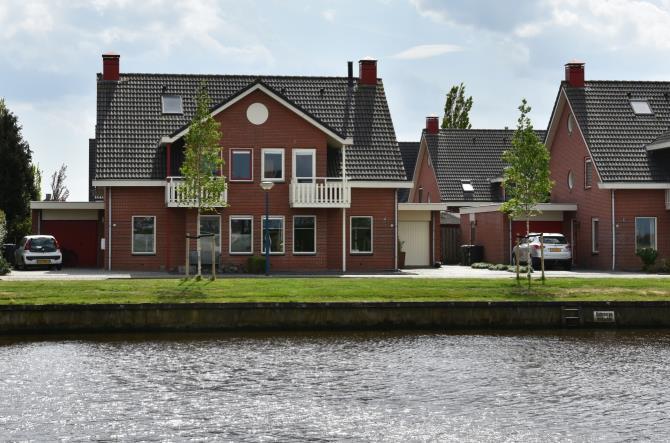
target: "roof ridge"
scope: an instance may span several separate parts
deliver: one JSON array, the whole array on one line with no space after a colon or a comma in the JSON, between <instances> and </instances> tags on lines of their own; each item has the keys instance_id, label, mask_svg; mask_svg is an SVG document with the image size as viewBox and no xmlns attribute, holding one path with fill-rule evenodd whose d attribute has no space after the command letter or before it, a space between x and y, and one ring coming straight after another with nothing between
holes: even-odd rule
<instances>
[{"instance_id":1,"label":"roof ridge","mask_svg":"<svg viewBox=\"0 0 670 443\"><path fill-rule=\"evenodd\" d=\"M237 77L250 78L257 78L261 77L266 78L284 78L289 79L294 78L299 79L303 79L307 78L312 79L329 79L348 80L348 76L335 76L317 75L313 76L305 75L301 76L297 75L256 74L213 74L209 73L205 74L193 73L148 73L120 72L121 77L126 76L148 76L171 77L201 77L224 78L233 78ZM102 76L99 72L95 75Z\"/></svg>"}]
</instances>

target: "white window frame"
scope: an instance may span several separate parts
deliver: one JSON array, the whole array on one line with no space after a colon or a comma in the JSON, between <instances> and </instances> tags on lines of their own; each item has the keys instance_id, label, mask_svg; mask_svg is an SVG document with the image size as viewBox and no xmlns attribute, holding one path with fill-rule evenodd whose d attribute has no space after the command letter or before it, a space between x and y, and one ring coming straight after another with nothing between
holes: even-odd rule
<instances>
[{"instance_id":1,"label":"white window frame","mask_svg":"<svg viewBox=\"0 0 670 443\"><path fill-rule=\"evenodd\" d=\"M317 219L316 215L293 215L293 224L292 228L293 232L292 241L292 251L294 255L315 255L317 251ZM313 218L314 222L314 251L300 251L298 253L295 249L295 231L296 227L295 220L297 218Z\"/></svg>"},{"instance_id":2,"label":"white window frame","mask_svg":"<svg viewBox=\"0 0 670 443\"><path fill-rule=\"evenodd\" d=\"M585 158L584 163L584 189L588 189L592 188L593 182L593 178L594 172L593 163L591 158ZM587 179L589 174L588 175L588 170L587 165L590 165L590 181L591 183L589 184Z\"/></svg>"},{"instance_id":3,"label":"white window frame","mask_svg":"<svg viewBox=\"0 0 670 443\"><path fill-rule=\"evenodd\" d=\"M300 155L311 154L312 158L312 174L311 181L313 182L316 176L316 149L308 148L301 148L297 149L292 149L292 179L297 182L298 178L296 175L297 167L297 156ZM303 177L302 179L304 180L307 178Z\"/></svg>"},{"instance_id":4,"label":"white window frame","mask_svg":"<svg viewBox=\"0 0 670 443\"><path fill-rule=\"evenodd\" d=\"M599 239L600 241L599 231L600 227L599 218L595 217L591 217L591 254L599 254ZM594 226L596 223L599 229L595 229ZM598 234L597 237L597 243L596 240L596 234Z\"/></svg>"},{"instance_id":5,"label":"white window frame","mask_svg":"<svg viewBox=\"0 0 670 443\"><path fill-rule=\"evenodd\" d=\"M212 217L210 218L216 217L218 218L219 230L219 234L218 251L219 255L221 253L222 243L222 233L221 216L217 214L200 214L198 216L197 231L197 235L200 236L201 232L201 227L200 222L203 217ZM198 241L202 240L199 237ZM199 244L202 245L202 243Z\"/></svg>"},{"instance_id":6,"label":"white window frame","mask_svg":"<svg viewBox=\"0 0 670 443\"><path fill-rule=\"evenodd\" d=\"M270 215L267 219L272 220L278 219L282 221L282 251L270 251L270 255L285 255L286 235L285 217L282 214L281 216L275 215ZM266 217L264 215L259 219L261 219L260 224L261 229L260 233L261 241L261 246L260 248L262 255L265 255L264 244L264 225Z\"/></svg>"},{"instance_id":7,"label":"white window frame","mask_svg":"<svg viewBox=\"0 0 670 443\"><path fill-rule=\"evenodd\" d=\"M228 242L229 250L228 248L229 255L253 255L254 247L254 217L250 215L230 215L229 218ZM244 252L232 251L232 221L235 220L240 220L238 219L249 220L251 223L251 235L250 252Z\"/></svg>"},{"instance_id":8,"label":"white window frame","mask_svg":"<svg viewBox=\"0 0 670 443\"><path fill-rule=\"evenodd\" d=\"M161 95L161 111L163 115L183 115L184 113L184 107L183 98L181 95L175 94L165 94ZM170 112L166 111L165 107L165 103L164 99L167 98L178 98L180 103L180 106L181 110L177 112Z\"/></svg>"},{"instance_id":9,"label":"white window frame","mask_svg":"<svg viewBox=\"0 0 670 443\"><path fill-rule=\"evenodd\" d=\"M285 173L286 166L285 163L285 148L263 148L261 151L261 179L265 181L284 182L286 174ZM264 174L265 174L265 153L271 154L275 154L280 153L281 155L282 170L282 174L280 178L266 178Z\"/></svg>"},{"instance_id":10,"label":"white window frame","mask_svg":"<svg viewBox=\"0 0 670 443\"><path fill-rule=\"evenodd\" d=\"M249 148L233 148L229 150L229 171L230 175L229 182L245 182L250 183L254 181L254 168L253 149ZM249 153L250 157L250 170L251 174L250 179L233 179L233 154L237 152L244 152Z\"/></svg>"},{"instance_id":11,"label":"white window frame","mask_svg":"<svg viewBox=\"0 0 670 443\"><path fill-rule=\"evenodd\" d=\"M374 250L374 216L350 216L349 219L350 254L355 255L368 255L373 254ZM370 242L370 251L353 251L353 218L369 218L370 220L371 241Z\"/></svg>"},{"instance_id":12,"label":"white window frame","mask_svg":"<svg viewBox=\"0 0 670 443\"><path fill-rule=\"evenodd\" d=\"M637 244L638 232L637 223L638 219L653 219L654 221L654 240L652 248L656 250L658 250L657 246L658 238L658 222L657 217L641 216L639 217L635 217L635 249L636 253L639 249Z\"/></svg>"},{"instance_id":13,"label":"white window frame","mask_svg":"<svg viewBox=\"0 0 670 443\"><path fill-rule=\"evenodd\" d=\"M157 222L157 217L154 215L132 215L131 218L131 224L130 228L131 232L131 255L156 255L157 246L156 242ZM153 218L153 250L149 252L144 251L142 252L136 252L134 248L135 244L134 239L134 218Z\"/></svg>"}]
</instances>

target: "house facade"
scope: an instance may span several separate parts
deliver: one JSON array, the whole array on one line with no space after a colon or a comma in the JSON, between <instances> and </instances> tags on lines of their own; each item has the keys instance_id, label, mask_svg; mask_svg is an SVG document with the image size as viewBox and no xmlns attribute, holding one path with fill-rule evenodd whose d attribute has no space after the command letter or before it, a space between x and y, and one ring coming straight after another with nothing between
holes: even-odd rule
<instances>
[{"instance_id":1,"label":"house facade","mask_svg":"<svg viewBox=\"0 0 670 443\"><path fill-rule=\"evenodd\" d=\"M668 257L670 253L670 238L667 227L670 223L670 142L670 82L640 81L585 81L585 64L580 62L572 62L565 65L565 79L561 82L549 126L546 144L551 154L550 169L555 184L551 198L552 203L573 202L577 204L577 210L569 214L569 229L575 264L580 267L598 269L639 270L642 264L635 251L643 247L650 247L659 251L659 257Z\"/></svg>"},{"instance_id":2,"label":"house facade","mask_svg":"<svg viewBox=\"0 0 670 443\"><path fill-rule=\"evenodd\" d=\"M397 268L398 190L412 186L406 178L382 82L377 76L376 60L360 60L357 78L350 62L347 76L333 77L137 74L120 72L119 55L107 54L103 56L103 74L98 74L97 124L94 145L95 161L92 184L104 203L103 266L111 270L176 270L186 262L187 244L189 257L199 250L205 263L213 250L218 264L244 267L251 256L264 256L265 197L269 203L270 260L273 271L348 271L391 270ZM204 86L214 105L210 114L220 123L223 170L218 172L228 189L219 198L218 210L198 216L197 203L186 196L180 170L184 157L184 138L195 110L195 98L198 88ZM260 183L272 183L272 189L264 191ZM190 238L209 233L215 238Z\"/></svg>"}]
</instances>

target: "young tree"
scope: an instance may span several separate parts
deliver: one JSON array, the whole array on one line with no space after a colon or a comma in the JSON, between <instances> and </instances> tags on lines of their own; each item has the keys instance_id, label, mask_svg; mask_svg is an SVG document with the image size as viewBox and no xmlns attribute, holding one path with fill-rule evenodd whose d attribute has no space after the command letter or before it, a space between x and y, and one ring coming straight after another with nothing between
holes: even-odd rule
<instances>
[{"instance_id":1,"label":"young tree","mask_svg":"<svg viewBox=\"0 0 670 443\"><path fill-rule=\"evenodd\" d=\"M67 165L66 164L62 164L59 169L52 174L51 179L52 200L57 201L66 201L69 196L69 190L65 185Z\"/></svg>"},{"instance_id":2,"label":"young tree","mask_svg":"<svg viewBox=\"0 0 670 443\"><path fill-rule=\"evenodd\" d=\"M35 195L35 200L39 200L38 201L42 199L41 184L42 176L42 172L39 166L39 165L32 164L32 170L33 175L34 179Z\"/></svg>"},{"instance_id":3,"label":"young tree","mask_svg":"<svg viewBox=\"0 0 670 443\"><path fill-rule=\"evenodd\" d=\"M31 152L28 143L22 138L21 129L17 118L6 106L4 100L0 98L0 160L0 207L5 213L7 220L7 237L9 241L15 242L30 231L30 214L29 201L37 198L33 173Z\"/></svg>"},{"instance_id":4,"label":"young tree","mask_svg":"<svg viewBox=\"0 0 670 443\"><path fill-rule=\"evenodd\" d=\"M506 213L512 218L523 218L526 222L526 233L529 233L530 218L540 212L535 209L537 205L546 201L554 183L550 180L549 161L549 153L545 146L538 138L533 128L532 123L528 115L532 111L525 98L519 107L520 115L517 122L517 127L511 142L511 148L503 153L503 159L507 166L504 171L503 184L508 200L502 204L501 211ZM528 285L530 289L530 275L532 264L528 257L527 270Z\"/></svg>"},{"instance_id":5,"label":"young tree","mask_svg":"<svg viewBox=\"0 0 670 443\"><path fill-rule=\"evenodd\" d=\"M458 86L453 85L446 97L446 100L443 119L441 128L470 129L471 125L469 119L469 112L471 109L473 102L472 96L465 98L465 87L463 83Z\"/></svg>"},{"instance_id":6,"label":"young tree","mask_svg":"<svg viewBox=\"0 0 670 443\"><path fill-rule=\"evenodd\" d=\"M219 124L210 114L211 102L204 85L200 84L196 101L196 111L188 132L185 137L185 152L184 161L180 170L184 179L185 193L194 204L198 211L198 215L207 212L216 212L216 209L225 205L220 195L226 191L225 177L219 175L224 163L220 151L220 141L222 137ZM198 274L201 269L200 242L198 242Z\"/></svg>"}]
</instances>

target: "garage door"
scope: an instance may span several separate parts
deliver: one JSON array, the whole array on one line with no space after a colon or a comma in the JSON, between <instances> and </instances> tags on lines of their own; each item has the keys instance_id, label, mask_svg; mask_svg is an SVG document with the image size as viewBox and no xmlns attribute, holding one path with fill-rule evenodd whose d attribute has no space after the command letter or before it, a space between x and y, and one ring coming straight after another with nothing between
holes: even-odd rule
<instances>
[{"instance_id":1,"label":"garage door","mask_svg":"<svg viewBox=\"0 0 670 443\"><path fill-rule=\"evenodd\" d=\"M398 226L399 230L399 237L401 242L404 242L403 248L406 252L405 263L406 266L429 266L430 244L430 239L429 230L430 222L424 221L400 221Z\"/></svg>"},{"instance_id":2,"label":"garage door","mask_svg":"<svg viewBox=\"0 0 670 443\"><path fill-rule=\"evenodd\" d=\"M64 265L78 267L97 267L97 220L43 220L42 223L41 233L54 236L58 241L64 256Z\"/></svg>"}]
</instances>

